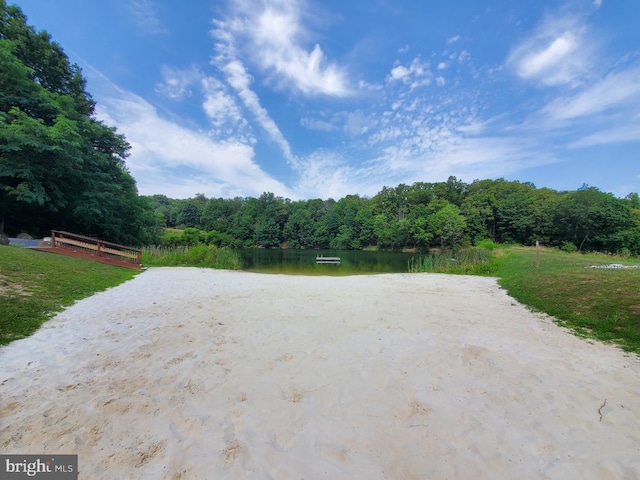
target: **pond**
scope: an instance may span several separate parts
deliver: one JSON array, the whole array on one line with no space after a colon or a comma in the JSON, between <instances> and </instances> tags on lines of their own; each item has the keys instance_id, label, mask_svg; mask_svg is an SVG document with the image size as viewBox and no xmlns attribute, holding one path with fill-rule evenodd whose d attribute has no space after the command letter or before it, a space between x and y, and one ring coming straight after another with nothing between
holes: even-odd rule
<instances>
[{"instance_id":1,"label":"pond","mask_svg":"<svg viewBox=\"0 0 640 480\"><path fill-rule=\"evenodd\" d=\"M342 275L388 273L408 273L408 261L417 255L411 253L321 249L317 250L283 249L241 249L237 250L243 261L243 270L256 272L316 275ZM317 264L315 259L319 256L330 257L340 257L340 264Z\"/></svg>"}]
</instances>

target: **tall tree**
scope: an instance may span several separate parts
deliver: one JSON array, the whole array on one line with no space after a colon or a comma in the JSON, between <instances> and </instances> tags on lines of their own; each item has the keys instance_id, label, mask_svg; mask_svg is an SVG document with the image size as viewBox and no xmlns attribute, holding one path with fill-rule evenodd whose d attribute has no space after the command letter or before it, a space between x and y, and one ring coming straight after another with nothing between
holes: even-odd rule
<instances>
[{"instance_id":1,"label":"tall tree","mask_svg":"<svg viewBox=\"0 0 640 480\"><path fill-rule=\"evenodd\" d=\"M466 218L460 213L460 209L455 204L448 204L432 215L429 221L435 235L440 241L441 247L448 247L452 249L456 248L461 244L464 230L466 226Z\"/></svg>"},{"instance_id":2,"label":"tall tree","mask_svg":"<svg viewBox=\"0 0 640 480\"><path fill-rule=\"evenodd\" d=\"M564 193L561 198L555 210L554 224L556 225L556 238L558 242L568 241L575 244L579 252L584 249L603 250L615 252L623 248L624 238L619 233L628 230L632 230L635 224L633 212L630 204L624 200L618 199L611 194L605 193L594 187L585 185L577 191Z\"/></svg>"},{"instance_id":3,"label":"tall tree","mask_svg":"<svg viewBox=\"0 0 640 480\"><path fill-rule=\"evenodd\" d=\"M28 24L26 17L18 7L8 6L4 0L0 0L0 227L5 228L4 216L13 231L24 229L39 233L55 228L66 228L118 242L139 243L144 241L145 229L154 225L155 221L148 211L148 203L139 199L134 181L124 163L130 148L124 137L111 128L93 118L95 103L86 90L86 82L79 67L70 63L61 46L45 31L38 32Z\"/></svg>"}]
</instances>

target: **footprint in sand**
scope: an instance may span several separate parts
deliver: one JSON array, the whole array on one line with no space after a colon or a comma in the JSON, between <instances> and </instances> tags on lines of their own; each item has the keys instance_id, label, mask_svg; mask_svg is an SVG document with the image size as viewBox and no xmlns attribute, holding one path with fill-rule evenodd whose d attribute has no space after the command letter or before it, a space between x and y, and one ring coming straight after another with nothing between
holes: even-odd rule
<instances>
[{"instance_id":1,"label":"footprint in sand","mask_svg":"<svg viewBox=\"0 0 640 480\"><path fill-rule=\"evenodd\" d=\"M233 440L222 452L224 459L224 464L225 468L229 468L236 460L242 450L241 446L237 440Z\"/></svg>"},{"instance_id":2,"label":"footprint in sand","mask_svg":"<svg viewBox=\"0 0 640 480\"><path fill-rule=\"evenodd\" d=\"M157 442L153 443L144 451L137 453L136 457L136 461L135 468L139 468L144 465L148 463L156 454L164 449L164 441L162 442Z\"/></svg>"},{"instance_id":3,"label":"footprint in sand","mask_svg":"<svg viewBox=\"0 0 640 480\"><path fill-rule=\"evenodd\" d=\"M297 389L299 388L294 387L285 393L285 398L292 403L300 403L305 397L307 393L305 390Z\"/></svg>"}]
</instances>

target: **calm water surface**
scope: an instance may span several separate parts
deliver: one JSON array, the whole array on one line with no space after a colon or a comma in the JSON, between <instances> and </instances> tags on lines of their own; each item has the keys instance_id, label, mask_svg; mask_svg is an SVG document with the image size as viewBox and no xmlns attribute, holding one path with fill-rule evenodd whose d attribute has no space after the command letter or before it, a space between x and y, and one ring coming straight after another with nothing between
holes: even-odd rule
<instances>
[{"instance_id":1,"label":"calm water surface","mask_svg":"<svg viewBox=\"0 0 640 480\"><path fill-rule=\"evenodd\" d=\"M382 273L408 273L408 261L416 254L397 252L374 252L343 250L329 250L267 249L242 249L238 251L243 261L243 270L270 273L287 273L329 275L344 275ZM316 256L335 257L341 257L341 264L316 264Z\"/></svg>"}]
</instances>

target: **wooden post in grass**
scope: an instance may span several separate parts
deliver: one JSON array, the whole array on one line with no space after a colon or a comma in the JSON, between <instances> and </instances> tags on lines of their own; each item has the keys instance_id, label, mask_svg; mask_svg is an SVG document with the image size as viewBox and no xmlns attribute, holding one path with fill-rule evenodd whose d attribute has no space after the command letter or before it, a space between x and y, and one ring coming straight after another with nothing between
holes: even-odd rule
<instances>
[{"instance_id":1,"label":"wooden post in grass","mask_svg":"<svg viewBox=\"0 0 640 480\"><path fill-rule=\"evenodd\" d=\"M539 242L540 241L536 240L536 268L539 269L540 267L540 255L539 246Z\"/></svg>"}]
</instances>

